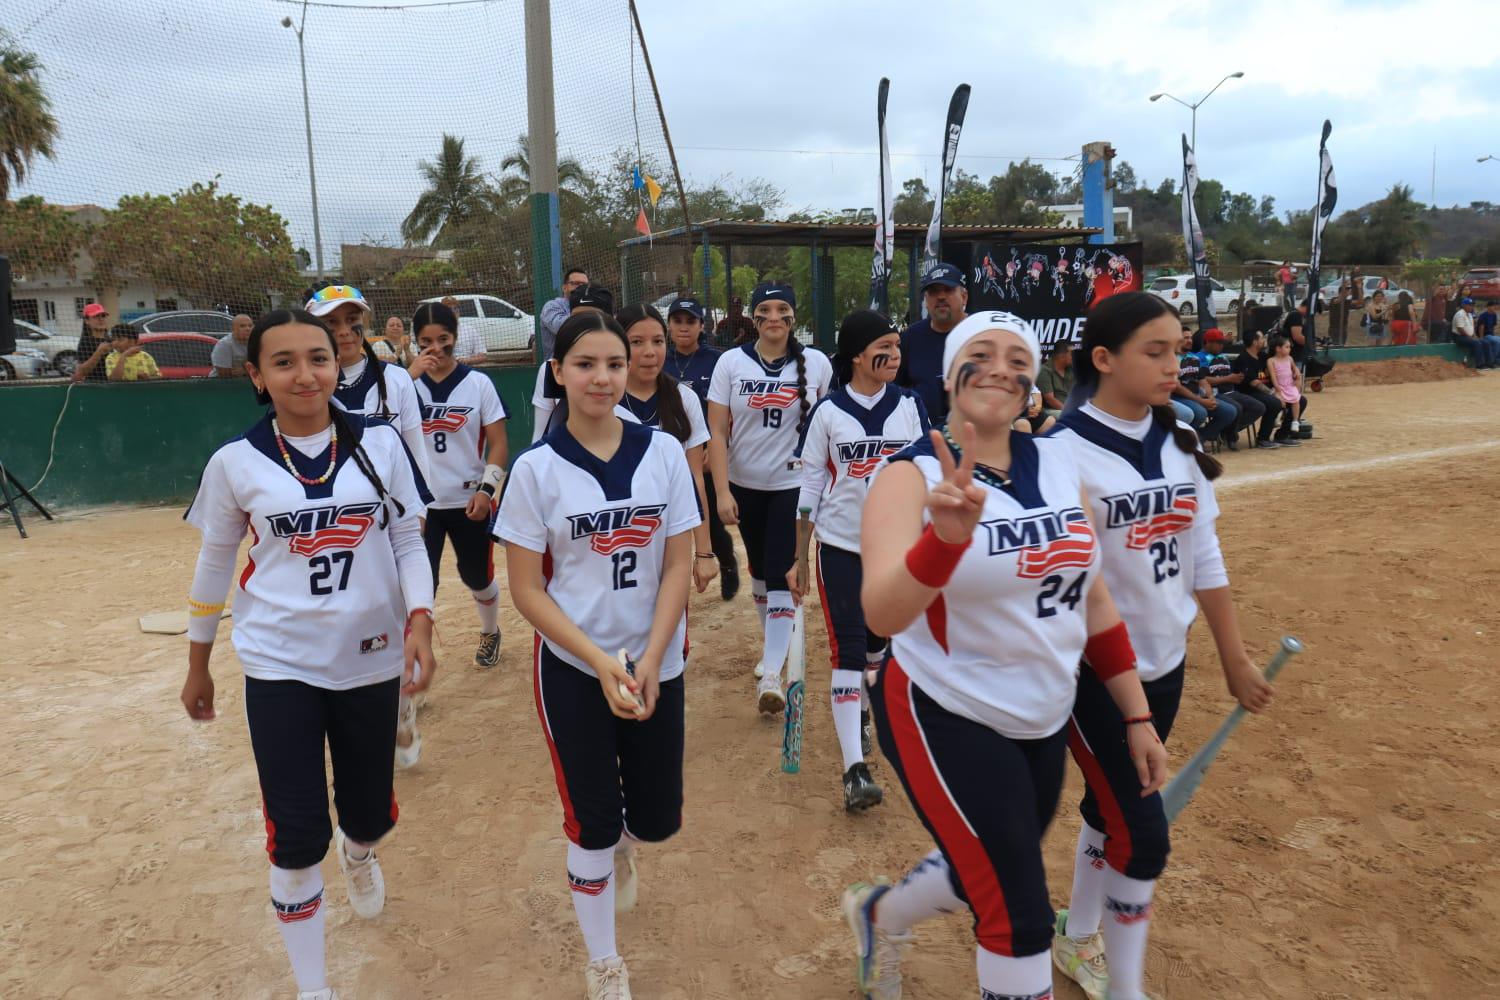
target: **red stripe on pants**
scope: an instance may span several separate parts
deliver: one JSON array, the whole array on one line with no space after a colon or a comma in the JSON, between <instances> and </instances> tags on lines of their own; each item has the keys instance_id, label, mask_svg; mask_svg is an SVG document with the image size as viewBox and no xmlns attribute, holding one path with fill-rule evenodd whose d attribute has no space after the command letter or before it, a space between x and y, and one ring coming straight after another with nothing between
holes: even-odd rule
<instances>
[{"instance_id":1,"label":"red stripe on pants","mask_svg":"<svg viewBox=\"0 0 1500 1000\"><path fill-rule=\"evenodd\" d=\"M542 692L541 655L543 640L540 633L534 633L534 693L539 717L544 733L554 769L556 781L564 811L564 831L569 840L575 844L579 842L580 829L569 794L565 774L553 738L547 716Z\"/></svg>"},{"instance_id":2,"label":"red stripe on pants","mask_svg":"<svg viewBox=\"0 0 1500 1000\"><path fill-rule=\"evenodd\" d=\"M836 670L841 669L837 636L829 607L821 566L821 544L815 568L816 581L831 655L831 669Z\"/></svg>"},{"instance_id":3,"label":"red stripe on pants","mask_svg":"<svg viewBox=\"0 0 1500 1000\"><path fill-rule=\"evenodd\" d=\"M892 734L896 743L905 779L918 810L934 830L938 840L955 871L977 920L976 937L981 946L1000 955L1013 956L1012 929L1004 893L987 851L947 791L924 739L911 699L912 682L892 656L880 684Z\"/></svg>"},{"instance_id":4,"label":"red stripe on pants","mask_svg":"<svg viewBox=\"0 0 1500 1000\"><path fill-rule=\"evenodd\" d=\"M1105 823L1105 860L1110 867L1123 874L1133 854L1133 847L1129 826L1108 779L1083 737L1075 721L1070 717L1068 724L1068 746L1096 800Z\"/></svg>"}]
</instances>

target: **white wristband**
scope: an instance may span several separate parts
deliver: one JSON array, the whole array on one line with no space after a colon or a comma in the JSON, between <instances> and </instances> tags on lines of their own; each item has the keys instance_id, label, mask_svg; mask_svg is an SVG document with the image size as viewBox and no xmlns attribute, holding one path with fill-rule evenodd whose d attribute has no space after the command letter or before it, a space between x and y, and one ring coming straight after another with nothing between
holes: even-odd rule
<instances>
[{"instance_id":1,"label":"white wristband","mask_svg":"<svg viewBox=\"0 0 1500 1000\"><path fill-rule=\"evenodd\" d=\"M492 464L488 464L485 469L480 481L479 489L492 497L497 497L506 476L506 472L502 467Z\"/></svg>"}]
</instances>

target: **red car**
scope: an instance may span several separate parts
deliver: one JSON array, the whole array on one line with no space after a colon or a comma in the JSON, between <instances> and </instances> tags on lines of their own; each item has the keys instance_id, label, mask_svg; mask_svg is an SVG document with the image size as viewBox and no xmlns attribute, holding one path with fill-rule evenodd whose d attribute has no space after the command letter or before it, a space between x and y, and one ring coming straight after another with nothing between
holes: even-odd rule
<instances>
[{"instance_id":1,"label":"red car","mask_svg":"<svg viewBox=\"0 0 1500 1000\"><path fill-rule=\"evenodd\" d=\"M1482 267L1471 269L1463 274L1458 283L1458 294L1460 299L1466 296L1473 298L1481 310L1486 300L1500 300L1500 267Z\"/></svg>"},{"instance_id":2,"label":"red car","mask_svg":"<svg viewBox=\"0 0 1500 1000\"><path fill-rule=\"evenodd\" d=\"M176 379L207 377L213 374L211 354L219 338L205 334L204 333L145 333L140 336L140 343L143 351L153 357L163 378Z\"/></svg>"}]
</instances>

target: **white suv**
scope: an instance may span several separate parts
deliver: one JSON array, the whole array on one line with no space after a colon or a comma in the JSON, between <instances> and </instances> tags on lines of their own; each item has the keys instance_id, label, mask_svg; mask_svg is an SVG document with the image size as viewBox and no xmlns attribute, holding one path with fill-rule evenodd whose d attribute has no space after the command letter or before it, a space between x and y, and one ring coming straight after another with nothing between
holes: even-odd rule
<instances>
[{"instance_id":1,"label":"white suv","mask_svg":"<svg viewBox=\"0 0 1500 1000\"><path fill-rule=\"evenodd\" d=\"M535 328L534 317L496 296L473 294L451 296L458 300L459 323L461 331L475 330L481 335L487 352L532 349ZM440 303L444 296L421 300L425 303Z\"/></svg>"},{"instance_id":2,"label":"white suv","mask_svg":"<svg viewBox=\"0 0 1500 1000\"><path fill-rule=\"evenodd\" d=\"M1164 300L1183 317L1193 315L1196 311L1196 294L1193 274L1163 276L1154 279L1147 288L1148 292ZM1210 278L1210 299L1216 315L1232 313L1238 309L1239 301L1238 293L1224 286L1215 279Z\"/></svg>"}]
</instances>

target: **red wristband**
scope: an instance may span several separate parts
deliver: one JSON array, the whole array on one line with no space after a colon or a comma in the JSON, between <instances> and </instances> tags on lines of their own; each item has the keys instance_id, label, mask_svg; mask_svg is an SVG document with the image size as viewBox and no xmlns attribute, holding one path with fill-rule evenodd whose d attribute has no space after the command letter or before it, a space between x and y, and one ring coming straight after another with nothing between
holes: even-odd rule
<instances>
[{"instance_id":1,"label":"red wristband","mask_svg":"<svg viewBox=\"0 0 1500 1000\"><path fill-rule=\"evenodd\" d=\"M932 526L928 524L917 541L908 551L905 557L905 565L913 577L920 583L928 587L940 589L948 582L963 554L971 543L971 538L957 544L948 542L939 537Z\"/></svg>"},{"instance_id":2,"label":"red wristband","mask_svg":"<svg viewBox=\"0 0 1500 1000\"><path fill-rule=\"evenodd\" d=\"M430 609L426 608L418 608L412 610L409 614L404 629L403 637L409 637L412 629L412 620L418 615L426 615L431 620L435 622L435 617Z\"/></svg>"},{"instance_id":3,"label":"red wristband","mask_svg":"<svg viewBox=\"0 0 1500 1000\"><path fill-rule=\"evenodd\" d=\"M1100 680L1105 681L1136 668L1136 658L1124 621L1115 626L1088 638L1084 653L1085 660Z\"/></svg>"}]
</instances>

